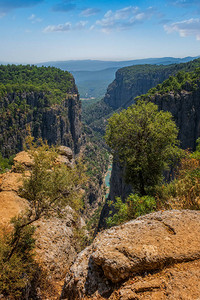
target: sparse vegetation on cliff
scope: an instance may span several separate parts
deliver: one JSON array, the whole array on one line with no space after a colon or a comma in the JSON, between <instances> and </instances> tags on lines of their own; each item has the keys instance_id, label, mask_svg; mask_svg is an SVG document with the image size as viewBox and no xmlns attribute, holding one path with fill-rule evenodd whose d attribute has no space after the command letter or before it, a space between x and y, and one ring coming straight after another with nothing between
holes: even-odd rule
<instances>
[{"instance_id":1,"label":"sparse vegetation on cliff","mask_svg":"<svg viewBox=\"0 0 200 300\"><path fill-rule=\"evenodd\" d=\"M200 141L198 138L197 143L197 149L193 152L185 151L185 155L182 159L176 171L174 180L167 184L157 187L157 193L156 197L157 197L158 208L171 209L171 208L176 209L193 209L200 210Z\"/></svg>"},{"instance_id":2,"label":"sparse vegetation on cliff","mask_svg":"<svg viewBox=\"0 0 200 300\"><path fill-rule=\"evenodd\" d=\"M67 215L68 211L73 212L74 217L77 221L77 213L82 207L82 200L83 192L82 187L86 180L85 169L82 163L78 161L72 165L64 162L62 157L58 155L58 151L67 151L68 148L65 147L57 149L48 145L40 140L34 143L32 142L33 138L27 139L27 149L29 160L29 165L16 163L15 169L24 171L24 175L23 184L18 193L27 200L26 210L14 219L14 225L4 230L1 225L0 236L0 294L6 296L15 297L12 299L27 299L26 292L29 295L32 280L38 270L37 264L34 260L34 240L33 238L34 228L30 226L39 220L56 216L60 218ZM76 239L77 248L80 241ZM40 280L40 275L39 278L34 278L35 281Z\"/></svg>"},{"instance_id":3,"label":"sparse vegetation on cliff","mask_svg":"<svg viewBox=\"0 0 200 300\"><path fill-rule=\"evenodd\" d=\"M26 290L28 290L32 279L36 270L36 264L34 261L34 251L35 241L33 237L34 230L35 230L33 226L25 226L22 231L20 229L23 219L21 218L16 218L12 220L13 229L5 226L0 228L0 294L6 297L11 297L11 299L24 299L26 294Z\"/></svg>"},{"instance_id":4,"label":"sparse vegetation on cliff","mask_svg":"<svg viewBox=\"0 0 200 300\"><path fill-rule=\"evenodd\" d=\"M0 154L0 173L3 173L9 170L10 169L11 169L13 162L13 156L12 156L8 158L3 158L1 152Z\"/></svg>"},{"instance_id":5,"label":"sparse vegetation on cliff","mask_svg":"<svg viewBox=\"0 0 200 300\"><path fill-rule=\"evenodd\" d=\"M147 214L156 210L156 201L154 197L150 196L142 196L142 197L137 194L130 194L125 201L125 202L122 201L120 197L117 197L115 202L110 201L109 204L113 209L114 210L114 214L112 216L108 217L106 221L108 228L113 226L120 225L120 224L125 222L136 218L142 215L143 215Z\"/></svg>"},{"instance_id":6,"label":"sparse vegetation on cliff","mask_svg":"<svg viewBox=\"0 0 200 300\"><path fill-rule=\"evenodd\" d=\"M20 192L21 196L28 200L30 207L25 224L31 224L43 216L48 216L48 214L57 212L58 214L62 214L62 207L69 205L76 210L79 210L81 206L81 201L82 195L80 191L82 186L86 182L86 177L84 173L84 165L80 162L71 167L57 161L57 155L56 148L49 146L41 140L35 143L32 142L32 137L29 137L30 140L28 144L29 148L28 153L33 159L33 164L30 176L25 175L23 185Z\"/></svg>"}]
</instances>

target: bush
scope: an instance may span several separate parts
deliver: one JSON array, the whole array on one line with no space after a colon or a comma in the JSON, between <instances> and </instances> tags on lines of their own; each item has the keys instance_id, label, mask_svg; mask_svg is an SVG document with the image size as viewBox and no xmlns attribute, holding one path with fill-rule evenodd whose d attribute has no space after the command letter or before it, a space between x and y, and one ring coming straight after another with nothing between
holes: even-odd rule
<instances>
[{"instance_id":1,"label":"bush","mask_svg":"<svg viewBox=\"0 0 200 300\"><path fill-rule=\"evenodd\" d=\"M11 168L13 164L13 158L15 157L11 156L10 158L3 158L1 152L0 154L0 173L2 173L7 172L10 168L11 170Z\"/></svg>"},{"instance_id":2,"label":"bush","mask_svg":"<svg viewBox=\"0 0 200 300\"><path fill-rule=\"evenodd\" d=\"M185 157L182 159L177 171L175 180L168 184L164 185L161 187L157 188L157 195L158 205L160 208L169 209L169 208L176 209L200 209L200 147L198 144L197 149L194 153L185 152Z\"/></svg>"},{"instance_id":3,"label":"bush","mask_svg":"<svg viewBox=\"0 0 200 300\"><path fill-rule=\"evenodd\" d=\"M156 201L154 197L149 196L145 196L141 197L137 194L130 194L124 203L122 201L120 197L116 198L116 202L114 203L113 204L111 200L109 204L109 205L113 207L114 214L107 219L107 226L110 227L121 224L122 223L129 220L134 219L140 216L151 212L155 210L156 208ZM111 214L113 213L112 211Z\"/></svg>"},{"instance_id":4,"label":"bush","mask_svg":"<svg viewBox=\"0 0 200 300\"><path fill-rule=\"evenodd\" d=\"M30 224L44 216L47 216L53 212L60 213L63 208L69 205L76 210L80 209L82 205L81 198L82 200L82 194L81 189L86 180L84 165L79 160L77 163L72 169L63 163L58 163L57 158L58 155L55 147L50 147L45 143L38 141L41 144L36 143L32 143L32 137L30 137L28 153L32 156L34 162L32 167L30 177L24 176L23 186L20 191L21 196L28 200L30 205L30 209L26 216L25 224Z\"/></svg>"},{"instance_id":5,"label":"bush","mask_svg":"<svg viewBox=\"0 0 200 300\"><path fill-rule=\"evenodd\" d=\"M12 223L14 228L5 227L1 228L0 235L0 294L2 294L6 297L7 296L14 297L14 299L23 299L23 295L25 294L26 290L32 279L36 269L36 265L34 261L34 253L35 241L33 237L34 231L35 230L33 226L28 226L21 228L22 220L19 216L19 218L13 220Z\"/></svg>"}]
</instances>

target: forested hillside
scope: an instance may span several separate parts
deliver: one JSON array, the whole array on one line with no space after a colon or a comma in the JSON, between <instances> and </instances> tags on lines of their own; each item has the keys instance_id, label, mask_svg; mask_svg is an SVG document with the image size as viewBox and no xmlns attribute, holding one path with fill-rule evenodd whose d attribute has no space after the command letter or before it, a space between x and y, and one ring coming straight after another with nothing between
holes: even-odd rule
<instances>
[{"instance_id":1,"label":"forested hillside","mask_svg":"<svg viewBox=\"0 0 200 300\"><path fill-rule=\"evenodd\" d=\"M174 75L178 72L182 70L187 71L187 72L193 70L198 67L200 63L200 59L197 59L190 62L178 64L164 65L135 65L127 67L120 69L116 72L116 78L108 87L105 97L95 105L91 105L86 108L83 115L85 122L92 127L95 131L99 131L103 134L105 133L106 121L113 112L129 106L134 103L134 98L140 95L148 92L148 90L160 83L161 83L171 75Z\"/></svg>"},{"instance_id":2,"label":"forested hillside","mask_svg":"<svg viewBox=\"0 0 200 300\"><path fill-rule=\"evenodd\" d=\"M81 116L81 107L76 86L73 77L70 73L54 68L48 67L24 66L7 65L9 66L0 66L0 111L1 115L0 126L0 149L3 156L7 157L18 152L22 149L25 136L30 132L35 138L41 137L47 140L49 144L61 144L69 146L77 153L80 149L81 129L81 124L80 120Z\"/></svg>"}]
</instances>

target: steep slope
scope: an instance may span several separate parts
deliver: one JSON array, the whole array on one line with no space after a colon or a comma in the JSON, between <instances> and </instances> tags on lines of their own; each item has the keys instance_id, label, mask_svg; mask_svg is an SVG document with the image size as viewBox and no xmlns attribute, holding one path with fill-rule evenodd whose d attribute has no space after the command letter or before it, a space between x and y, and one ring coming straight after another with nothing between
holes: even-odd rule
<instances>
[{"instance_id":1,"label":"steep slope","mask_svg":"<svg viewBox=\"0 0 200 300\"><path fill-rule=\"evenodd\" d=\"M49 214L48 218L43 217L33 223L36 228L36 230L34 238L36 239L36 254L35 259L38 264L39 270L43 277L38 280L38 275L36 271L35 273L33 282L29 283L29 287L27 290L27 299L57 299L62 287L64 278L67 270L66 265L69 268L77 254L77 243L76 230L85 225L84 221L81 217L76 215L75 211L68 205L62 209L62 217L52 212ZM14 165L11 171L5 173L0 176L0 230L9 223L12 218L23 212L30 206L28 200L21 197L19 190L23 183L24 174L22 170L25 170L25 174L29 175L34 162L31 156L27 152L23 151L17 154L14 160ZM59 154L57 158L58 163L64 163L71 167L74 163L72 150L66 147L62 146L59 149Z\"/></svg>"},{"instance_id":2,"label":"steep slope","mask_svg":"<svg viewBox=\"0 0 200 300\"><path fill-rule=\"evenodd\" d=\"M117 71L115 80L108 86L107 91L104 98L100 101L92 105L88 106L85 110L84 116L84 120L93 130L104 134L106 126L106 121L113 112L120 110L129 106L134 103L134 99L135 97L145 93L151 88L162 82L166 79L171 75L175 75L179 71L183 70L188 71L193 70L200 65L200 60L196 58L196 60L186 63L166 65L134 65L129 67L125 67Z\"/></svg>"},{"instance_id":3,"label":"steep slope","mask_svg":"<svg viewBox=\"0 0 200 300\"><path fill-rule=\"evenodd\" d=\"M142 99L153 102L158 105L159 109L162 110L171 112L179 129L179 137L182 149L190 149L194 150L196 145L196 140L200 135L200 76L199 67L193 72L179 72L176 77L171 77L155 88L152 88L147 94L140 97L137 99ZM122 166L121 166L116 162L114 162L111 178L110 193L110 197L113 201L116 196L122 196L123 200L130 192L131 188L125 182L123 176L124 171ZM105 213L108 208L104 208Z\"/></svg>"},{"instance_id":4,"label":"steep slope","mask_svg":"<svg viewBox=\"0 0 200 300\"><path fill-rule=\"evenodd\" d=\"M109 86L106 94L104 99L105 103L106 103L114 109L117 109L121 107L125 108L129 106L134 103L134 98L139 95L144 94L151 88L162 82L170 76L168 75L173 75L182 70L188 71L192 70L200 64L200 60L198 59L191 62L179 64L167 65L166 66L160 65L140 65L128 67L120 69L116 72L116 77L114 81Z\"/></svg>"},{"instance_id":5,"label":"steep slope","mask_svg":"<svg viewBox=\"0 0 200 300\"><path fill-rule=\"evenodd\" d=\"M9 157L22 149L25 138L29 132L36 138L42 138L50 144L63 144L71 147L75 153L79 152L81 141L81 104L79 100L78 92L73 78L71 74L55 68L38 68L34 66L0 66L0 113L1 117L0 122L0 151L4 157Z\"/></svg>"},{"instance_id":6,"label":"steep slope","mask_svg":"<svg viewBox=\"0 0 200 300\"><path fill-rule=\"evenodd\" d=\"M69 70L73 75L76 81L79 90L80 96L84 98L97 97L103 97L105 94L107 86L114 80L115 73L117 69L132 65L151 64L160 64L167 65L177 63L182 63L190 61L196 58L189 57L181 58L165 57L163 58L151 58L134 60L126 61L109 61L87 60L77 60L65 61L45 62L36 65L41 66L53 66L59 68L63 70Z\"/></svg>"}]
</instances>

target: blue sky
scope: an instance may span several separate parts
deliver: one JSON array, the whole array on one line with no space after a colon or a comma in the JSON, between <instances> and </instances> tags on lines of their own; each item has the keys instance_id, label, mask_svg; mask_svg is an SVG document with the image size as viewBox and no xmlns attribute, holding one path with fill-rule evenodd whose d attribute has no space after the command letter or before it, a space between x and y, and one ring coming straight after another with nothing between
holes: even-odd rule
<instances>
[{"instance_id":1,"label":"blue sky","mask_svg":"<svg viewBox=\"0 0 200 300\"><path fill-rule=\"evenodd\" d=\"M144 0L102 1L90 0L19 0L15 1L11 0L0 0L0 61L14 62L19 63L31 63L54 60L87 59L118 60L125 60L141 58L171 56L175 57L196 56L200 55L200 0L160 0L154 1Z\"/></svg>"}]
</instances>

